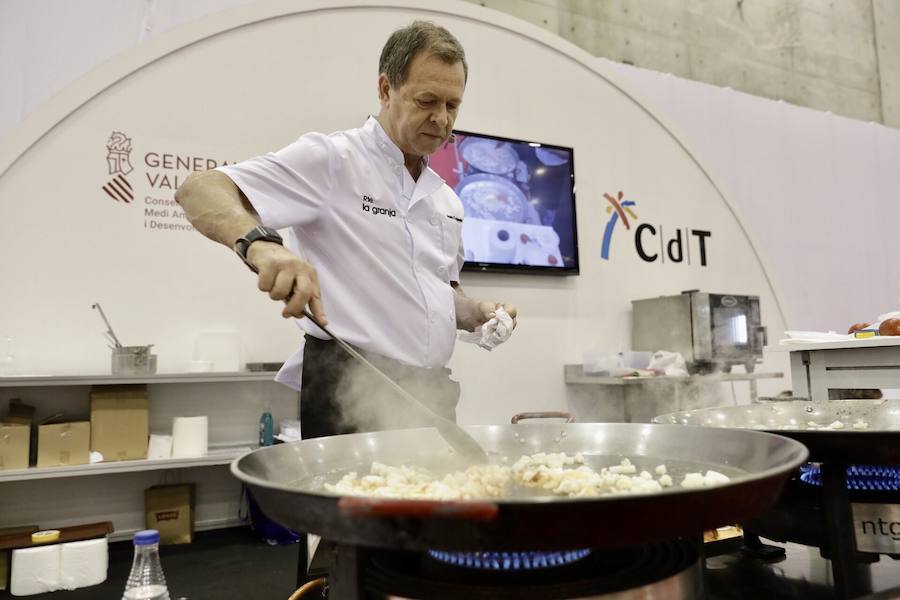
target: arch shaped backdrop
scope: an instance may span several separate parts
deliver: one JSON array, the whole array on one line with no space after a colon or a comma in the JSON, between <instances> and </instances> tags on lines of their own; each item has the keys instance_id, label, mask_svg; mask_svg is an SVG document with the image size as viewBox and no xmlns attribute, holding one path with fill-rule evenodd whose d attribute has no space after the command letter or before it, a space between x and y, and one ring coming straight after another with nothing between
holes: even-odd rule
<instances>
[{"instance_id":1,"label":"arch shaped backdrop","mask_svg":"<svg viewBox=\"0 0 900 600\"><path fill-rule=\"evenodd\" d=\"M3 297L0 332L13 336L20 371L50 373L102 373L108 369L108 353L92 303L100 300L125 344L155 344L161 373L186 370L199 331L234 330L240 337L245 361L282 361L297 346L299 332L280 318L280 308L256 290L253 277L235 256L188 230L170 202L174 189L192 169L236 161L286 145L307 130L329 131L357 126L378 109L375 87L378 54L389 32L415 18L433 19L453 31L467 49L471 75L457 128L575 147L580 276L565 278L471 274L462 279L469 293L518 303L522 322L512 341L490 354L460 343L451 365L464 386L459 419L465 423L504 422L512 411L564 408L571 393L562 380L562 363L581 361L581 352L591 347L627 349L630 339L630 300L691 289L759 295L771 338L777 338L785 327L776 295L751 242L725 198L680 140L620 83L619 76L576 47L532 25L462 2L280 2L256 4L212 15L154 39L85 76L25 123L0 149L0 236L7 260L0 263L0 280L10 283ZM610 216L604 193L633 200L638 220L665 233L646 239L660 247L678 230L693 247L692 264L641 260L633 243L634 229L614 228L607 260L601 257L602 238ZM768 355L763 369L786 370L785 355ZM130 154L121 146L106 147L114 131L130 138ZM690 232L705 231L706 265L697 261L699 238ZM772 392L787 385L782 382L767 384Z\"/></svg>"}]
</instances>

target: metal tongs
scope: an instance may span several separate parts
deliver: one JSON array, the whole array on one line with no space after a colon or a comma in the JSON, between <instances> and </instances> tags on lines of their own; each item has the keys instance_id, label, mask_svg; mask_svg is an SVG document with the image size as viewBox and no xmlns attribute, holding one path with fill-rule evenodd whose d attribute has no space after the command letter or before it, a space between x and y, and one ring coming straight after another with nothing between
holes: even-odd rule
<instances>
[{"instance_id":1,"label":"metal tongs","mask_svg":"<svg viewBox=\"0 0 900 600\"><path fill-rule=\"evenodd\" d=\"M488 455L475 439L454 422L436 414L353 348L322 325L308 310L304 309L304 316L317 326L342 348L347 353L375 373L413 407L430 420L441 436L450 446L466 459L473 463L488 463Z\"/></svg>"},{"instance_id":2,"label":"metal tongs","mask_svg":"<svg viewBox=\"0 0 900 600\"><path fill-rule=\"evenodd\" d=\"M118 339L113 330L108 320L99 303L99 302L92 304L92 308L98 310L105 324L106 324L107 330L105 333L107 339L115 344L115 348L122 348L123 346Z\"/></svg>"}]
</instances>

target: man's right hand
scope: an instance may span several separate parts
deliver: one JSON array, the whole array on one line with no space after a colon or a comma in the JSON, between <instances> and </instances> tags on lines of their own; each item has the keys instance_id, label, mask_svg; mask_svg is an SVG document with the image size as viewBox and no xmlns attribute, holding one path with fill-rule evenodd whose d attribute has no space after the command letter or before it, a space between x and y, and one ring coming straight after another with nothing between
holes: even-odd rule
<instances>
[{"instance_id":1,"label":"man's right hand","mask_svg":"<svg viewBox=\"0 0 900 600\"><path fill-rule=\"evenodd\" d=\"M258 271L258 286L261 291L268 293L273 300L286 302L281 315L286 318L290 317L303 318L303 310L308 305L310 313L323 325L328 324L322 303L320 290L316 272L312 265L301 259L279 244L259 240L250 245L247 254L247 259Z\"/></svg>"}]
</instances>

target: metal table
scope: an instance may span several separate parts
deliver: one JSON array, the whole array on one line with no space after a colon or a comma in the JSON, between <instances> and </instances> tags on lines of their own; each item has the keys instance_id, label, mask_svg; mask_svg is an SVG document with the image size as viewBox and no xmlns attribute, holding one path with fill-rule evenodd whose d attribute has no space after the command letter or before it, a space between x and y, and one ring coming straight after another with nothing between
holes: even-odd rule
<instances>
[{"instance_id":1,"label":"metal table","mask_svg":"<svg viewBox=\"0 0 900 600\"><path fill-rule=\"evenodd\" d=\"M852 389L900 389L900 337L880 337L830 342L783 343L779 349L790 351L793 396L819 401L829 401L829 390ZM840 598L853 597L867 591L867 570L861 566L878 558L876 553L863 551L859 546L855 531L865 517L880 518L887 517L890 523L900 512L900 504L854 504L849 501L845 474L848 465L841 461L823 464L823 505L827 536L827 545L830 549L835 586ZM881 552L892 553L900 544L893 542L890 549L884 548Z\"/></svg>"},{"instance_id":2,"label":"metal table","mask_svg":"<svg viewBox=\"0 0 900 600\"><path fill-rule=\"evenodd\" d=\"M824 342L801 344L783 344L779 349L790 351L790 356L793 396L817 401L829 399L828 391L832 389L900 389L900 336L891 336L833 342Z\"/></svg>"},{"instance_id":3,"label":"metal table","mask_svg":"<svg viewBox=\"0 0 900 600\"><path fill-rule=\"evenodd\" d=\"M608 420L621 420L625 422L650 422L656 415L690 409L711 407L722 404L720 396L716 391L718 384L737 382L749 382L751 401L757 400L756 384L758 380L783 378L784 374L780 372L720 373L701 375L640 377L616 377L585 374L581 364L565 364L564 369L565 384L594 386L596 400L611 405L619 405L623 408L618 415L609 414ZM592 420L580 414L575 413L581 421Z\"/></svg>"}]
</instances>

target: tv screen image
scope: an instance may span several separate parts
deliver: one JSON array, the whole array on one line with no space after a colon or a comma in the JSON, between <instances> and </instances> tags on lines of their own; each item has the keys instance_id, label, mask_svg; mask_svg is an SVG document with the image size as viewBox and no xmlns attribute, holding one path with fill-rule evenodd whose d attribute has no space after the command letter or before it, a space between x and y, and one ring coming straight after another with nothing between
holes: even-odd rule
<instances>
[{"instance_id":1,"label":"tv screen image","mask_svg":"<svg viewBox=\"0 0 900 600\"><path fill-rule=\"evenodd\" d=\"M462 231L466 262L463 270L494 271L534 271L561 274L577 274L578 266L574 182L574 152L571 148L455 130L455 141L446 143L430 156L429 164L462 199L465 213Z\"/></svg>"}]
</instances>

